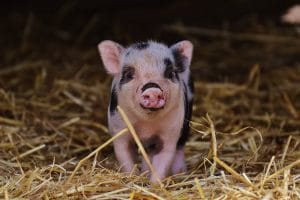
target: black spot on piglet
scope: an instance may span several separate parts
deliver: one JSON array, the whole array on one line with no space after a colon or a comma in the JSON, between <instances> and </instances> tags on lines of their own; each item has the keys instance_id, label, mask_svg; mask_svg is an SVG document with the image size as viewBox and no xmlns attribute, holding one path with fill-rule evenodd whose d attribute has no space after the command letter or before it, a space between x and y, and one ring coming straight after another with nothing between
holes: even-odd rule
<instances>
[{"instance_id":1,"label":"black spot on piglet","mask_svg":"<svg viewBox=\"0 0 300 200\"><path fill-rule=\"evenodd\" d=\"M141 42L139 43L133 44L132 47L136 49L141 50L145 49L149 47L149 43L147 42Z\"/></svg>"},{"instance_id":2,"label":"black spot on piglet","mask_svg":"<svg viewBox=\"0 0 300 200\"><path fill-rule=\"evenodd\" d=\"M115 85L113 85L111 93L110 102L109 109L111 114L115 114L114 113L116 110L118 104L118 100L116 90Z\"/></svg>"},{"instance_id":3,"label":"black spot on piglet","mask_svg":"<svg viewBox=\"0 0 300 200\"><path fill-rule=\"evenodd\" d=\"M171 66L169 67L173 67L172 64L173 66L172 60L171 62L170 58L164 58L163 63L164 61L165 66L167 67Z\"/></svg>"},{"instance_id":4,"label":"black spot on piglet","mask_svg":"<svg viewBox=\"0 0 300 200\"><path fill-rule=\"evenodd\" d=\"M179 73L181 73L185 71L187 67L186 64L187 66L187 60L188 58L186 56L182 55L181 51L178 49L174 49L172 52L175 62L175 65L177 69L176 71Z\"/></svg>"},{"instance_id":5,"label":"black spot on piglet","mask_svg":"<svg viewBox=\"0 0 300 200\"><path fill-rule=\"evenodd\" d=\"M144 139L141 141L147 153L154 155L159 153L163 148L164 144L161 138L157 135L154 135L149 138L145 139Z\"/></svg>"},{"instance_id":6,"label":"black spot on piglet","mask_svg":"<svg viewBox=\"0 0 300 200\"><path fill-rule=\"evenodd\" d=\"M120 85L120 89L122 85L127 83L131 81L132 79L133 81L135 70L134 68L129 66L124 66L126 67L123 67L122 73L119 85Z\"/></svg>"},{"instance_id":7,"label":"black spot on piglet","mask_svg":"<svg viewBox=\"0 0 300 200\"><path fill-rule=\"evenodd\" d=\"M193 99L189 100L188 101L187 93L187 89L188 89L185 83L184 84L184 92L185 108L185 112L184 121L181 130L181 135L177 143L177 149L178 149L182 148L185 144L190 134L190 131L189 122L192 116ZM190 77L189 86L193 91L194 87L191 76Z\"/></svg>"},{"instance_id":8,"label":"black spot on piglet","mask_svg":"<svg viewBox=\"0 0 300 200\"><path fill-rule=\"evenodd\" d=\"M171 60L168 58L164 58L163 63L164 61L165 66L164 77L173 81L174 83L176 79L178 81L179 81L179 77L177 71L177 69L175 69L173 64Z\"/></svg>"},{"instance_id":9,"label":"black spot on piglet","mask_svg":"<svg viewBox=\"0 0 300 200\"><path fill-rule=\"evenodd\" d=\"M144 148L147 153L147 154L154 155L158 154L158 153L163 149L164 143L161 138L157 134L150 136L152 137L142 139L141 142ZM128 144L128 149L131 155L134 160L138 157L138 148L134 140L130 140Z\"/></svg>"},{"instance_id":10,"label":"black spot on piglet","mask_svg":"<svg viewBox=\"0 0 300 200\"><path fill-rule=\"evenodd\" d=\"M194 87L193 76L192 78L191 74L189 74L188 86L191 92L194 93L195 89Z\"/></svg>"}]
</instances>

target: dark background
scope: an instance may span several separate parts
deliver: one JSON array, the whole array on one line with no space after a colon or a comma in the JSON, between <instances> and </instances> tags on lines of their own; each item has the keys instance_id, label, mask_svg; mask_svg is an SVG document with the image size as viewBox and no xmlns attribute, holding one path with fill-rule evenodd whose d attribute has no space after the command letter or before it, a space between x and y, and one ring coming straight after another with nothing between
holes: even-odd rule
<instances>
[{"instance_id":1,"label":"dark background","mask_svg":"<svg viewBox=\"0 0 300 200\"><path fill-rule=\"evenodd\" d=\"M32 28L32 32L38 34L31 37L37 36L45 38L39 38L40 42L46 43L45 36L48 40L53 38L61 42L78 43L83 46L88 46L97 44L100 40L107 38L125 43L131 42L133 40L158 39L167 42L173 42L181 38L167 33L162 30L166 25L180 23L189 26L197 26L209 28L223 29L225 28L233 31L246 32L250 30L256 24L270 23L278 25L283 25L280 21L280 17L288 7L300 1L294 0L276 0L272 1L262 0L225 0L221 1L213 0L205 1L191 0L187 1L175 0L157 0L147 1L137 0L119 1L115 0L111 1L69 1L57 0L51 1L25 0L23 1L2 1L0 9L1 11L1 44L9 45L12 43L17 43L21 36L29 16L33 15L34 21L39 23ZM80 34L89 25L88 29L83 38L78 38ZM19 37L11 37L14 34Z\"/></svg>"},{"instance_id":2,"label":"dark background","mask_svg":"<svg viewBox=\"0 0 300 200\"><path fill-rule=\"evenodd\" d=\"M105 39L114 40L124 45L143 40L154 39L165 43L169 45L183 39L190 39L195 45L193 64L196 79L215 81L222 81L226 80L243 81L251 66L259 62L263 70L288 65L292 67L299 63L299 55L295 49L291 49L295 42L294 38L300 36L293 26L282 23L280 17L285 13L286 9L299 1L292 0L256 1L251 0L205 1L190 0L186 1L177 0L169 1L163 0L141 1L137 0L121 1L64 1L60 0L48 1L28 0L30 1L1 1L0 12L0 22L1 26L0 37L0 67L6 67L22 60L49 59L56 67L56 63L67 62L71 65L78 65L91 64L99 66L100 61L96 46L101 41ZM185 28L192 27L218 32L218 36L211 34L195 34ZM239 39L235 33L250 34L250 39ZM281 37L293 37L282 44ZM257 40L257 34L263 34L264 40ZM228 32L233 33L231 38L225 36ZM177 27L181 30L173 30L170 26ZM269 41L268 37L274 37ZM59 70L63 70L60 64Z\"/></svg>"}]
</instances>

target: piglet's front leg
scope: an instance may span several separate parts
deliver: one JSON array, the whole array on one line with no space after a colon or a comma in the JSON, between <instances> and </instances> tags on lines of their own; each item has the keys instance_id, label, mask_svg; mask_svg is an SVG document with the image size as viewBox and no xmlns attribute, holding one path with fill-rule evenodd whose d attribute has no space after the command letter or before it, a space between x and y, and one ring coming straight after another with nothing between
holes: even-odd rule
<instances>
[{"instance_id":1,"label":"piglet's front leg","mask_svg":"<svg viewBox=\"0 0 300 200\"><path fill-rule=\"evenodd\" d=\"M160 179L162 180L167 176L168 176L170 168L172 164L176 151L176 142L173 143L168 141L169 142L165 143L163 148L158 154L154 155L152 160L152 164ZM157 182L157 180L156 178L152 173L150 178L152 182Z\"/></svg>"},{"instance_id":2,"label":"piglet's front leg","mask_svg":"<svg viewBox=\"0 0 300 200\"><path fill-rule=\"evenodd\" d=\"M131 144L129 139L125 137L123 137L116 139L114 142L114 148L117 159L118 160L121 167L122 172L124 172L131 173L134 168L135 162L134 164L133 153L134 153L131 147Z\"/></svg>"}]
</instances>

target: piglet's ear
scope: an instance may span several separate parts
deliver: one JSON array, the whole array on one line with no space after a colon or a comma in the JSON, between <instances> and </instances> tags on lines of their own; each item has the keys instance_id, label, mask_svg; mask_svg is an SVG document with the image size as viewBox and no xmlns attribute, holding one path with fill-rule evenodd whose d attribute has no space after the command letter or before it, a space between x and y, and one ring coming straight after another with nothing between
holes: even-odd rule
<instances>
[{"instance_id":1,"label":"piglet's ear","mask_svg":"<svg viewBox=\"0 0 300 200\"><path fill-rule=\"evenodd\" d=\"M108 73L112 74L113 75L118 74L121 70L120 62L121 56L121 54L124 50L124 48L119 44L115 42L109 40L105 40L98 44L98 49L103 62L104 66Z\"/></svg>"},{"instance_id":2,"label":"piglet's ear","mask_svg":"<svg viewBox=\"0 0 300 200\"><path fill-rule=\"evenodd\" d=\"M181 41L175 44L170 47L172 51L175 58L175 60L179 61L180 59L181 64L185 66L180 66L183 67L188 68L190 65L192 58L193 49L193 45L190 41L186 40L182 41Z\"/></svg>"}]
</instances>

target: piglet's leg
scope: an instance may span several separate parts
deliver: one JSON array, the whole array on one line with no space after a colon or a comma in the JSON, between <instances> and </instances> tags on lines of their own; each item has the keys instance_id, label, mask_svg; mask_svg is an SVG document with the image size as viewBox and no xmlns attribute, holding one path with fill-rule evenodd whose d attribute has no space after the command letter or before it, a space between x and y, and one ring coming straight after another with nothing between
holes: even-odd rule
<instances>
[{"instance_id":1,"label":"piglet's leg","mask_svg":"<svg viewBox=\"0 0 300 200\"><path fill-rule=\"evenodd\" d=\"M171 169L172 175L175 174L181 173L185 173L187 170L185 160L184 151L183 147L176 150L176 155L175 155L173 163Z\"/></svg>"},{"instance_id":2,"label":"piglet's leg","mask_svg":"<svg viewBox=\"0 0 300 200\"><path fill-rule=\"evenodd\" d=\"M121 170L124 172L131 173L134 168L135 163L134 162L133 155L133 151L131 147L131 145L128 139L124 138L119 138L114 141L114 148L117 159L118 160L120 165L121 165Z\"/></svg>"},{"instance_id":3,"label":"piglet's leg","mask_svg":"<svg viewBox=\"0 0 300 200\"><path fill-rule=\"evenodd\" d=\"M148 171L150 171L150 169L145 159L143 158L142 157L141 168L141 173ZM150 161L151 159L151 157L149 156Z\"/></svg>"},{"instance_id":4,"label":"piglet's leg","mask_svg":"<svg viewBox=\"0 0 300 200\"><path fill-rule=\"evenodd\" d=\"M161 180L162 180L167 176L173 161L176 150L176 142L169 144L165 144L162 150L157 154L153 156L152 164L158 175ZM152 182L157 182L156 178L155 177L152 173L150 178Z\"/></svg>"}]
</instances>

